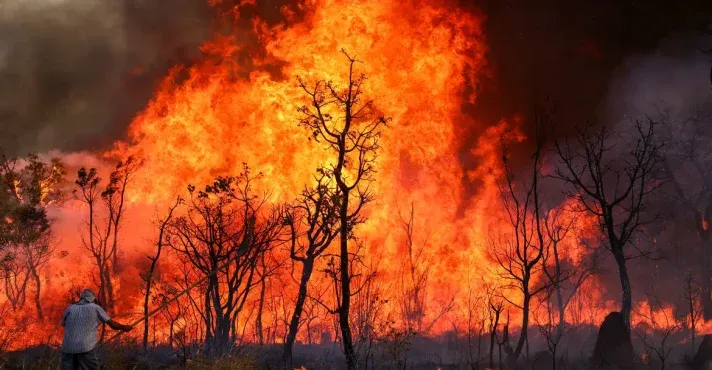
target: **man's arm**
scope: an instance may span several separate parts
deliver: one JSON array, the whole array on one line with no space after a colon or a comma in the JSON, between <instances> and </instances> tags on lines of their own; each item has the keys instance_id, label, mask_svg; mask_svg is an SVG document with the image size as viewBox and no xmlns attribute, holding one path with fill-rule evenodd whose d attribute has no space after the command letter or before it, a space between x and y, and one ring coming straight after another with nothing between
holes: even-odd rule
<instances>
[{"instance_id":1,"label":"man's arm","mask_svg":"<svg viewBox=\"0 0 712 370\"><path fill-rule=\"evenodd\" d=\"M101 307L97 305L97 310L98 316L101 321L105 323L111 328L115 330L128 331L132 330L132 326L122 324L112 320L105 311Z\"/></svg>"},{"instance_id":2,"label":"man's arm","mask_svg":"<svg viewBox=\"0 0 712 370\"><path fill-rule=\"evenodd\" d=\"M126 331L130 331L134 327L127 325L125 325L109 319L106 323L109 327L115 330Z\"/></svg>"},{"instance_id":3,"label":"man's arm","mask_svg":"<svg viewBox=\"0 0 712 370\"><path fill-rule=\"evenodd\" d=\"M68 307L63 314L61 322L61 325L62 327L66 327L66 320L70 312L70 310Z\"/></svg>"}]
</instances>

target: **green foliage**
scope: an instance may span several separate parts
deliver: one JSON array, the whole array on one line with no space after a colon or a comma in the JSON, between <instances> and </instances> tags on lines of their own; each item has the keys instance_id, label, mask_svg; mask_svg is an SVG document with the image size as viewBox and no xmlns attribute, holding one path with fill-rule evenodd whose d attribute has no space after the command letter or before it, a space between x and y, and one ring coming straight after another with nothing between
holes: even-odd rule
<instances>
[{"instance_id":1,"label":"green foliage","mask_svg":"<svg viewBox=\"0 0 712 370\"><path fill-rule=\"evenodd\" d=\"M0 150L0 249L11 244L30 244L38 240L49 231L50 223L45 209L48 205L63 201L63 193L61 187L66 171L64 164L57 158L53 158L48 161L44 161L35 154L31 154L22 159L6 157Z\"/></svg>"}]
</instances>

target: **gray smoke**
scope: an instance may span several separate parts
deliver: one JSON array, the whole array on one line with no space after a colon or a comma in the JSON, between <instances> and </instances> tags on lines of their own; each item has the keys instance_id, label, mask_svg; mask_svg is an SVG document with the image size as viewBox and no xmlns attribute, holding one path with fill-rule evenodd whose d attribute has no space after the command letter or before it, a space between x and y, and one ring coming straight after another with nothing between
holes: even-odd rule
<instances>
[{"instance_id":1,"label":"gray smoke","mask_svg":"<svg viewBox=\"0 0 712 370\"><path fill-rule=\"evenodd\" d=\"M673 120L688 119L690 114L706 107L712 107L712 87L710 83L710 71L712 55L702 52L711 45L709 38L687 37L678 36L664 40L654 52L628 58L617 70L612 80L604 107L607 122L630 126L630 120L645 120L646 116L657 120L660 112L664 112Z\"/></svg>"},{"instance_id":2,"label":"gray smoke","mask_svg":"<svg viewBox=\"0 0 712 370\"><path fill-rule=\"evenodd\" d=\"M703 52L710 44L709 39L696 36L675 36L662 41L657 49L648 53L629 57L619 66L610 83L608 93L602 107L602 115L605 123L617 130L621 142L612 150L620 152L621 157L627 156L638 137L633 124L635 120L665 122L658 130L658 138L665 143L661 153L671 160L680 153L673 138L689 137L693 131L690 125L704 124L704 120L685 124L698 115L712 117L712 87L710 83L710 71L712 55ZM667 299L673 301L681 296L679 290L687 269L695 269L697 264L695 259L698 241L691 226L695 224L690 213L675 206L677 197L671 187L664 187L650 198L649 211L660 216L660 220L648 228L647 235L657 236L657 246L666 258L653 263L642 258L628 264L637 299L645 299L643 292L650 292L653 284L657 292L671 292ZM681 169L676 174L681 184L692 184L690 195L696 190L698 174L678 168L673 164L674 169ZM620 292L612 274L608 274L610 291ZM649 239L642 239L646 243L650 243ZM708 141L701 144L709 145Z\"/></svg>"},{"instance_id":3,"label":"gray smoke","mask_svg":"<svg viewBox=\"0 0 712 370\"><path fill-rule=\"evenodd\" d=\"M106 144L120 137L134 114L146 104L156 83L169 67L179 63L187 63L199 56L198 45L208 37L213 13L203 0L1 0L0 5L0 146L14 154L33 151L86 149Z\"/></svg>"}]
</instances>

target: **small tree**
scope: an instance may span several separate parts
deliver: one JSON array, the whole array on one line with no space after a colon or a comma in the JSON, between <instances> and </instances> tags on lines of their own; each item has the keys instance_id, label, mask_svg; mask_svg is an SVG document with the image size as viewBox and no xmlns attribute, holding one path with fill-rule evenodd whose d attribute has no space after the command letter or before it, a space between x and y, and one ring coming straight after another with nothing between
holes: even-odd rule
<instances>
[{"instance_id":1,"label":"small tree","mask_svg":"<svg viewBox=\"0 0 712 370\"><path fill-rule=\"evenodd\" d=\"M648 294L648 301L654 303L647 306L647 312L639 311L634 312L642 319L642 329L635 331L643 345L649 362L656 360L659 364L661 370L665 370L669 358L674 348L674 338L670 338L681 328L679 322L676 318L671 316L657 297ZM647 332L648 330L653 333L650 337Z\"/></svg>"},{"instance_id":2,"label":"small tree","mask_svg":"<svg viewBox=\"0 0 712 370\"><path fill-rule=\"evenodd\" d=\"M581 231L574 223L576 219L574 216L565 221L563 212L572 212L562 206L546 211L542 221L546 230L545 235L547 242L547 248L545 249L543 271L547 279L550 288L546 299L548 314L548 322L541 324L540 330L547 340L549 350L550 350L555 359L557 347L565 333L566 325L566 314L569 304L580 288L589 278L599 272L598 252L594 250L577 263L573 261L569 261L565 256L566 249L577 247L574 245L570 245L572 241L583 242L583 238L577 239L570 235L573 231L577 232ZM554 299L558 316L556 320L551 317L553 311L551 305L551 299ZM568 238L570 244L566 247L563 243Z\"/></svg>"},{"instance_id":3,"label":"small tree","mask_svg":"<svg viewBox=\"0 0 712 370\"><path fill-rule=\"evenodd\" d=\"M290 208L287 220L291 233L290 259L302 265L298 296L296 300L295 307L289 323L289 330L284 347L283 358L286 364L291 365L292 349L300 323L302 313L308 292L308 287L316 260L329 246L338 235L339 231L338 204L338 192L333 188L331 178L327 171L319 169L315 177L316 185L312 188L306 187L294 205Z\"/></svg>"},{"instance_id":4,"label":"small tree","mask_svg":"<svg viewBox=\"0 0 712 370\"><path fill-rule=\"evenodd\" d=\"M99 301L106 304L109 309L114 305L114 279L118 272L119 240L119 233L125 211L125 202L128 185L132 176L140 167L142 162L130 157L125 161L119 162L110 175L110 179L105 188L100 190L99 185L101 181L96 168L87 169L83 167L78 171L75 183L77 188L74 192L76 199L84 203L88 210L85 232L82 236L82 242L85 248L93 258L97 269L94 279L99 289Z\"/></svg>"},{"instance_id":5,"label":"small tree","mask_svg":"<svg viewBox=\"0 0 712 370\"><path fill-rule=\"evenodd\" d=\"M426 250L429 238L427 234L420 243L416 243L415 208L412 203L409 212L405 215L399 213L400 224L405 236L406 258L401 267L399 283L399 306L401 317L405 325L405 330L414 331L420 335L427 335L435 324L454 307L454 297L439 304L432 304L435 300L427 296L429 277L430 279L431 271ZM425 321L427 312L434 312L432 320Z\"/></svg>"},{"instance_id":6,"label":"small tree","mask_svg":"<svg viewBox=\"0 0 712 370\"><path fill-rule=\"evenodd\" d=\"M6 295L13 308L17 309L24 305L28 285L34 285L34 303L39 319L44 319L41 301L42 281L40 277L40 271L50 259L54 250L54 244L51 232L51 221L47 215L47 208L63 200L63 194L61 187L66 171L62 162L54 157L47 163L34 154L30 154L26 159L8 158L0 149L0 271L3 277Z\"/></svg>"},{"instance_id":7,"label":"small tree","mask_svg":"<svg viewBox=\"0 0 712 370\"><path fill-rule=\"evenodd\" d=\"M300 125L308 129L315 141L325 143L334 156L332 165L327 169L336 183L339 192L338 203L339 233L338 274L334 275L340 287L337 309L344 353L345 353L348 370L354 370L358 364L349 321L353 291L351 287L349 240L354 238L353 227L364 220L360 210L373 199L369 187L373 177L377 153L380 148L380 138L381 128L387 124L388 119L377 114L372 100L363 100L363 84L367 78L362 74L355 74L354 69L357 60L343 51L349 62L348 86L342 88L331 82L317 81L312 88L304 81L299 78L299 85L309 98L309 103L299 108L301 115Z\"/></svg>"},{"instance_id":8,"label":"small tree","mask_svg":"<svg viewBox=\"0 0 712 370\"><path fill-rule=\"evenodd\" d=\"M490 257L497 263L499 276L510 283L507 288L515 289L521 293L522 303L513 302L504 296L501 297L522 312L521 333L511 357L514 361L519 357L527 342L530 314L530 305L534 297L548 288L546 283L535 287L532 283L533 278L542 271L544 253L548 246L545 236L545 227L542 221L544 214L540 192L541 168L543 137L543 126L549 119L548 112L541 111L534 117L536 126L535 147L531 165L527 169L526 180L517 181L509 159L509 143L517 137L512 129L505 130L500 137L500 145L502 152L502 164L504 180L500 181L499 188L503 206L506 212L507 220L511 226L511 234L491 242Z\"/></svg>"},{"instance_id":9,"label":"small tree","mask_svg":"<svg viewBox=\"0 0 712 370\"><path fill-rule=\"evenodd\" d=\"M144 353L148 353L149 321L149 300L151 296L151 290L155 280L155 273L159 259L160 259L165 242L166 232L170 222L177 207L183 202L180 196L170 208L165 218L159 221L158 229L159 229L156 245L156 254L153 256L146 256L151 262L149 269L142 277L146 285L145 288L143 309L144 313L144 322L143 343ZM171 330L173 327L173 321L171 321ZM171 340L172 338L172 329L171 331Z\"/></svg>"},{"instance_id":10,"label":"small tree","mask_svg":"<svg viewBox=\"0 0 712 370\"><path fill-rule=\"evenodd\" d=\"M282 231L283 217L280 207L266 209L267 195L261 197L255 194L252 186L255 179L245 164L244 172L236 177L219 177L210 185L199 191L193 186L189 186L190 197L186 201L186 214L173 220L170 225L167 243L186 264L194 268L196 274L205 280L201 313L204 323L206 346L210 355L220 355L229 350L238 337L237 324L238 315L242 312L250 292L259 284L257 270L260 259L272 247Z\"/></svg>"},{"instance_id":11,"label":"small tree","mask_svg":"<svg viewBox=\"0 0 712 370\"><path fill-rule=\"evenodd\" d=\"M588 125L578 130L577 139L578 148L573 147L568 140L556 140L555 151L560 162L555 171L556 177L564 181L569 187L567 195L577 200L582 210L597 217L600 227L607 239L607 247L616 261L622 290L621 311L625 325L630 329L630 314L632 307L631 285L626 262L632 258L643 256L650 257L652 253L640 249L635 243L634 235L645 225L653 220L646 215L649 198L663 183L654 181L654 172L657 168L660 156L660 146L656 141L656 124L650 120L647 124L640 122L635 122L635 142L627 153L613 153L615 146L612 142L612 131L604 126L599 128ZM630 253L631 247L639 253L634 254Z\"/></svg>"},{"instance_id":12,"label":"small tree","mask_svg":"<svg viewBox=\"0 0 712 370\"><path fill-rule=\"evenodd\" d=\"M494 361L494 354L495 344L497 344L499 348L499 367L501 368L502 363L501 360L501 345L497 335L498 328L501 317L504 307L502 301L491 301L487 302L488 306L488 315L490 335L489 358L489 367L493 369L495 368Z\"/></svg>"},{"instance_id":13,"label":"small tree","mask_svg":"<svg viewBox=\"0 0 712 370\"><path fill-rule=\"evenodd\" d=\"M697 325L700 319L701 313L700 315L699 303L701 292L701 290L698 285L694 280L690 272L686 277L682 295L689 311L686 318L685 323L690 332L691 346L692 353L694 354L697 349L696 343Z\"/></svg>"}]
</instances>

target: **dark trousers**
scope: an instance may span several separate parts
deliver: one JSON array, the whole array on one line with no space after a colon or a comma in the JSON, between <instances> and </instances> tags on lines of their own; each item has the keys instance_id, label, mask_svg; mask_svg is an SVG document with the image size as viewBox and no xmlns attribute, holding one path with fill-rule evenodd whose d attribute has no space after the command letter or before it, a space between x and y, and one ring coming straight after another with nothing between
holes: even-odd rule
<instances>
[{"instance_id":1,"label":"dark trousers","mask_svg":"<svg viewBox=\"0 0 712 370\"><path fill-rule=\"evenodd\" d=\"M61 363L60 370L99 370L99 363L97 355L95 350L93 350L88 352L75 354L62 352L61 357Z\"/></svg>"}]
</instances>

